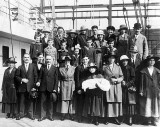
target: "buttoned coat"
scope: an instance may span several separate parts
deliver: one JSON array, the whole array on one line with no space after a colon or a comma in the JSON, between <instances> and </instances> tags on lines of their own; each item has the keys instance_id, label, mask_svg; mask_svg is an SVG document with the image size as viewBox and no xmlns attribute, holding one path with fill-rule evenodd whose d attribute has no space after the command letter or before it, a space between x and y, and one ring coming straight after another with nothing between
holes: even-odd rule
<instances>
[{"instance_id":1,"label":"buttoned coat","mask_svg":"<svg viewBox=\"0 0 160 127\"><path fill-rule=\"evenodd\" d=\"M53 90L56 90L57 92L58 88L58 69L53 65L52 64L50 68L48 71L47 66L41 68L40 73L39 79L38 80L40 83L39 91L42 92L46 91L53 92Z\"/></svg>"},{"instance_id":2,"label":"buttoned coat","mask_svg":"<svg viewBox=\"0 0 160 127\"><path fill-rule=\"evenodd\" d=\"M136 45L138 50L139 55L140 54L142 61L144 58L145 60L148 55L148 45L147 40L145 36L141 34L139 34L137 39L136 40L135 35L133 35L129 38L129 42L128 51L130 48L131 47Z\"/></svg>"},{"instance_id":3,"label":"buttoned coat","mask_svg":"<svg viewBox=\"0 0 160 127\"><path fill-rule=\"evenodd\" d=\"M72 100L73 92L75 89L75 83L74 79L75 67L71 66L68 68L68 69L64 67L62 67L59 69L60 77L60 85L61 97L62 101L67 100L65 101Z\"/></svg>"},{"instance_id":4,"label":"buttoned coat","mask_svg":"<svg viewBox=\"0 0 160 127\"><path fill-rule=\"evenodd\" d=\"M15 76L16 68L13 68L10 74L9 70L10 72L10 68L7 68L4 73L2 85L3 96L2 99L2 103L16 103L17 99L16 92L15 82L16 84L15 80Z\"/></svg>"},{"instance_id":5,"label":"buttoned coat","mask_svg":"<svg viewBox=\"0 0 160 127\"><path fill-rule=\"evenodd\" d=\"M122 91L121 82L123 79L123 74L121 69L120 66L119 66L115 64L113 64L113 70L110 69L109 65L104 66L103 69L103 74L104 78L110 81L112 77L118 78L116 79L118 80L116 84L115 82L114 84L110 82L111 83L111 87L109 91L106 92L106 101L109 102L122 102Z\"/></svg>"},{"instance_id":6,"label":"buttoned coat","mask_svg":"<svg viewBox=\"0 0 160 127\"><path fill-rule=\"evenodd\" d=\"M18 67L18 68L16 72L16 79L18 83L17 86L18 84L17 89L18 87L18 92L30 92L30 91L34 86L35 88L35 84L36 84L38 78L36 66L35 65L30 63L28 69L28 71L26 71L25 66L24 64ZM26 83L22 82L22 79L25 78L29 80L28 83Z\"/></svg>"}]
</instances>

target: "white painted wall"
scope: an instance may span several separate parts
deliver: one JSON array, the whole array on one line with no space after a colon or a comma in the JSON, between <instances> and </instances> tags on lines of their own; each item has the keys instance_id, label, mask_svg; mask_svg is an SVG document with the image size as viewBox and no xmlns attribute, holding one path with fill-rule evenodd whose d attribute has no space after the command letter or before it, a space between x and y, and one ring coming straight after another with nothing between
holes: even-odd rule
<instances>
[{"instance_id":1,"label":"white painted wall","mask_svg":"<svg viewBox=\"0 0 160 127\"><path fill-rule=\"evenodd\" d=\"M27 50L25 51L28 53L29 53L30 45L29 43L24 42L16 40L11 41L13 42L13 49L14 55L16 58L17 63L16 66L17 68L20 64L21 66L21 50L22 48ZM12 47L10 39L4 37L0 37L0 88L1 90L2 84L2 83L4 71L6 68L7 67L3 67L2 64L2 46L8 46L9 48L9 57L12 57ZM2 93L0 90L0 101L1 103L2 97Z\"/></svg>"}]
</instances>

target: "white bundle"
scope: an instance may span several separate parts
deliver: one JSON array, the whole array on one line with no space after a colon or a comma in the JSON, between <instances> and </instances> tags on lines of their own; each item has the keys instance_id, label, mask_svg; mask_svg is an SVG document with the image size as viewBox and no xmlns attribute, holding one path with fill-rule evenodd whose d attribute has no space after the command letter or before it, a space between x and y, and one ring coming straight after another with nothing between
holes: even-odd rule
<instances>
[{"instance_id":1,"label":"white bundle","mask_svg":"<svg viewBox=\"0 0 160 127\"><path fill-rule=\"evenodd\" d=\"M92 89L98 88L95 86L97 85L101 90L105 91L109 91L109 90L111 86L109 81L103 78L97 78L93 79L89 79L85 81L82 82L82 90L83 88L85 92L87 88Z\"/></svg>"}]
</instances>

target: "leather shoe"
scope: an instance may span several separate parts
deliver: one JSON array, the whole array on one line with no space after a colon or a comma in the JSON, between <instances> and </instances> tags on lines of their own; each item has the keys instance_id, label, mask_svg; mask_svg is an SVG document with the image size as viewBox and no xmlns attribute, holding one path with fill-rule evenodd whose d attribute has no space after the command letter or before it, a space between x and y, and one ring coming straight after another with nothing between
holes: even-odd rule
<instances>
[{"instance_id":1,"label":"leather shoe","mask_svg":"<svg viewBox=\"0 0 160 127\"><path fill-rule=\"evenodd\" d=\"M130 117L129 120L129 125L132 126L132 117Z\"/></svg>"},{"instance_id":2,"label":"leather shoe","mask_svg":"<svg viewBox=\"0 0 160 127\"><path fill-rule=\"evenodd\" d=\"M95 125L98 126L99 124L98 120L97 122L96 120Z\"/></svg>"},{"instance_id":3,"label":"leather shoe","mask_svg":"<svg viewBox=\"0 0 160 127\"><path fill-rule=\"evenodd\" d=\"M33 116L29 115L28 114L28 118L32 120L36 120L35 119Z\"/></svg>"},{"instance_id":4,"label":"leather shoe","mask_svg":"<svg viewBox=\"0 0 160 127\"><path fill-rule=\"evenodd\" d=\"M115 118L115 124L120 125L121 125L121 124L117 118Z\"/></svg>"},{"instance_id":5,"label":"leather shoe","mask_svg":"<svg viewBox=\"0 0 160 127\"><path fill-rule=\"evenodd\" d=\"M153 126L157 126L157 124L154 120L152 123Z\"/></svg>"},{"instance_id":6,"label":"leather shoe","mask_svg":"<svg viewBox=\"0 0 160 127\"><path fill-rule=\"evenodd\" d=\"M53 117L48 117L49 120L52 121L54 120Z\"/></svg>"},{"instance_id":7,"label":"leather shoe","mask_svg":"<svg viewBox=\"0 0 160 127\"><path fill-rule=\"evenodd\" d=\"M10 113L7 113L6 118L10 118Z\"/></svg>"},{"instance_id":8,"label":"leather shoe","mask_svg":"<svg viewBox=\"0 0 160 127\"><path fill-rule=\"evenodd\" d=\"M20 120L21 118L22 117L18 116L17 115L16 120Z\"/></svg>"},{"instance_id":9,"label":"leather shoe","mask_svg":"<svg viewBox=\"0 0 160 127\"><path fill-rule=\"evenodd\" d=\"M38 121L42 121L46 118L44 117L42 117L38 119Z\"/></svg>"},{"instance_id":10,"label":"leather shoe","mask_svg":"<svg viewBox=\"0 0 160 127\"><path fill-rule=\"evenodd\" d=\"M61 121L64 121L65 119L65 117L63 115L61 118Z\"/></svg>"},{"instance_id":11,"label":"leather shoe","mask_svg":"<svg viewBox=\"0 0 160 127\"><path fill-rule=\"evenodd\" d=\"M110 123L107 121L105 121L104 124L107 125Z\"/></svg>"}]
</instances>

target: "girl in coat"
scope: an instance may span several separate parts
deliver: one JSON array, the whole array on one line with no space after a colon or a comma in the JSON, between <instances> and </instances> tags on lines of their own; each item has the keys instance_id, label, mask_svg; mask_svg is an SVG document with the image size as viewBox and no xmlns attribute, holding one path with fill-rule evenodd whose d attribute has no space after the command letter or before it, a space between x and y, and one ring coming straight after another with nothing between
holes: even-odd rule
<instances>
[{"instance_id":1,"label":"girl in coat","mask_svg":"<svg viewBox=\"0 0 160 127\"><path fill-rule=\"evenodd\" d=\"M73 101L73 92L75 89L75 83L74 79L75 67L71 66L70 62L71 60L72 59L68 56L66 56L65 59L65 65L64 67L60 67L59 71L60 75L59 74L60 80L60 96L61 94L60 98L59 103L57 107L57 111L61 113L62 115L61 120L63 121L65 118L67 113L68 115L69 113L71 120L74 120L73 116L71 115L75 114L75 109Z\"/></svg>"},{"instance_id":2,"label":"girl in coat","mask_svg":"<svg viewBox=\"0 0 160 127\"><path fill-rule=\"evenodd\" d=\"M110 81L111 86L110 90L106 92L106 99L105 103L106 101L105 107L106 105L106 117L113 118L114 118L114 122L119 125L121 124L118 119L119 116L122 116L122 92L121 83L123 79L123 74L121 69L120 66L115 63L116 56L115 52L113 52L109 53L106 57L107 57L106 60L108 60L106 65L104 66L103 67L103 74L104 78Z\"/></svg>"},{"instance_id":3,"label":"girl in coat","mask_svg":"<svg viewBox=\"0 0 160 127\"><path fill-rule=\"evenodd\" d=\"M11 57L8 62L9 67L5 70L3 78L2 89L3 96L2 97L2 113L7 113L6 119L7 118L15 118L16 113L17 109L17 104L16 106L17 102L16 90L15 81L15 71L16 73L15 63L17 63L13 57Z\"/></svg>"},{"instance_id":4,"label":"girl in coat","mask_svg":"<svg viewBox=\"0 0 160 127\"><path fill-rule=\"evenodd\" d=\"M124 77L123 81L122 82L122 96L123 108L123 112L124 118L128 120L129 125L132 125L132 116L136 114L136 95L135 78L135 69L134 71L133 67L129 66L128 63L129 59L126 55L122 55L120 58L121 63L122 61L121 67Z\"/></svg>"},{"instance_id":5,"label":"girl in coat","mask_svg":"<svg viewBox=\"0 0 160 127\"><path fill-rule=\"evenodd\" d=\"M155 126L158 124L156 123L159 116L160 109L159 105L160 97L160 70L154 67L156 57L152 56L154 55L149 55L145 61L148 63L148 66L141 70L140 73L140 78L139 95L140 93L139 99L140 115L146 118L144 119L148 120L144 123L146 124L151 124Z\"/></svg>"}]
</instances>

